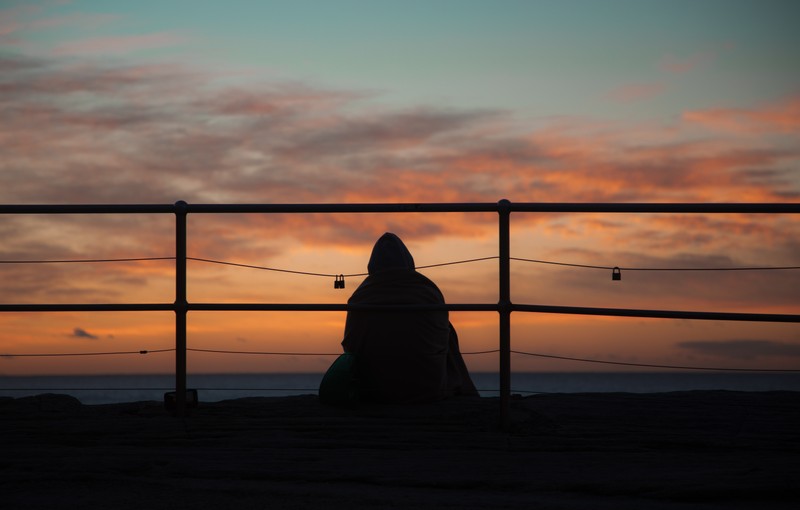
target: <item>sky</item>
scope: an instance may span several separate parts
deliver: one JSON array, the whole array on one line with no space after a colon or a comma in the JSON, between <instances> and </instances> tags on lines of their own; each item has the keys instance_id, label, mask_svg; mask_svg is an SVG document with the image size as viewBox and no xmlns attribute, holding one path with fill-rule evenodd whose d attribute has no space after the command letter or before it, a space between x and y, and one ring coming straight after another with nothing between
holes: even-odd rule
<instances>
[{"instance_id":1,"label":"sky","mask_svg":"<svg viewBox=\"0 0 800 510\"><path fill-rule=\"evenodd\" d=\"M800 202L800 34L796 29L800 3L791 0L423 1L24 1L0 0L0 204L252 203L473 202ZM512 257L576 264L646 269L800 266L800 219L787 215L628 215L515 213L512 217ZM421 266L497 255L497 214L189 215L189 257L324 274L363 274L373 242L386 230L400 234ZM800 369L799 325L589 317L515 313L512 317L512 348L527 352L632 363L785 369ZM799 313L800 271L671 272L625 271L621 281L612 282L609 271L516 261L512 265L512 300L516 303L741 312ZM0 374L169 372L175 365L171 352L131 357L24 357L17 354L158 350L175 347L172 313L0 313ZM174 218L167 216L13 216L0 216L0 261L174 257ZM84 264L0 264L0 300L5 303L173 302L173 261ZM188 346L198 349L329 354L339 352L344 313L190 313ZM347 278L345 291L333 289L333 279L189 261L190 302L345 302L362 277ZM451 303L497 302L497 261L486 261L423 269ZM332 357L227 355L189 352L189 372L325 371ZM453 312L463 352L497 349L497 314ZM513 370L581 371L609 369L602 365L515 355ZM466 356L470 370L495 371L496 354Z\"/></svg>"}]
</instances>

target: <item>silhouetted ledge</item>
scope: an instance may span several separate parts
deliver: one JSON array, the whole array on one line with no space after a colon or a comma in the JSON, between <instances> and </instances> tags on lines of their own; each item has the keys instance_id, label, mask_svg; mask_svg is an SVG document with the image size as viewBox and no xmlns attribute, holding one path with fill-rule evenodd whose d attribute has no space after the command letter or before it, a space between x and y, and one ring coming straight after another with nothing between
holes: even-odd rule
<instances>
[{"instance_id":1,"label":"silhouetted ledge","mask_svg":"<svg viewBox=\"0 0 800 510\"><path fill-rule=\"evenodd\" d=\"M88 406L62 394L0 400L0 498L8 508L152 509L157 508L328 508L527 508L659 509L664 508L796 508L800 497L800 393L702 391L653 394L553 394L511 399L511 426L506 432L499 427L498 398L453 399L434 404L341 409L322 406L315 395L241 399L202 404L185 419L172 418L157 401Z\"/></svg>"}]
</instances>

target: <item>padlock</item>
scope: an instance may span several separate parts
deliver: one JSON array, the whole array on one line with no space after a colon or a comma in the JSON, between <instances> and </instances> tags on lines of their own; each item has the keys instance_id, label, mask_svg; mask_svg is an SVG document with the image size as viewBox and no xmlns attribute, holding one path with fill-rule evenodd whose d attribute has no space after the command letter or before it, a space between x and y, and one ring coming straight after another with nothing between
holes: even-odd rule
<instances>
[{"instance_id":1,"label":"padlock","mask_svg":"<svg viewBox=\"0 0 800 510\"><path fill-rule=\"evenodd\" d=\"M344 275L340 274L341 275L335 276L334 287L336 289L343 289L345 288Z\"/></svg>"},{"instance_id":2,"label":"padlock","mask_svg":"<svg viewBox=\"0 0 800 510\"><path fill-rule=\"evenodd\" d=\"M614 267L612 270L612 281L620 281L621 279L621 271L619 267Z\"/></svg>"}]
</instances>

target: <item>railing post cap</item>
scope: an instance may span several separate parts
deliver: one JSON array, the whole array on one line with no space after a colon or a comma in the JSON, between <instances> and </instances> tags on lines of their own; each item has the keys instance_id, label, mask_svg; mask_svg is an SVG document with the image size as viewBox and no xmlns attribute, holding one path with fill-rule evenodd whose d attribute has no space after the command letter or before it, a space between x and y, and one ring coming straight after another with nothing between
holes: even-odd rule
<instances>
[{"instance_id":1,"label":"railing post cap","mask_svg":"<svg viewBox=\"0 0 800 510\"><path fill-rule=\"evenodd\" d=\"M511 202L507 199L502 199L497 202L499 212L510 212L511 204Z\"/></svg>"},{"instance_id":2,"label":"railing post cap","mask_svg":"<svg viewBox=\"0 0 800 510\"><path fill-rule=\"evenodd\" d=\"M182 210L186 208L188 205L186 201L182 200L177 200L174 205L178 210Z\"/></svg>"}]
</instances>

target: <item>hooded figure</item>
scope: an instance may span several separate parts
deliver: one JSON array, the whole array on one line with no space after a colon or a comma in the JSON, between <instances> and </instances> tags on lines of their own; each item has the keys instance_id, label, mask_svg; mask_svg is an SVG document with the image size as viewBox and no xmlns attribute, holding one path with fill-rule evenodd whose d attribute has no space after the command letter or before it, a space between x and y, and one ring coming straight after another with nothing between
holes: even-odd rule
<instances>
[{"instance_id":1,"label":"hooded figure","mask_svg":"<svg viewBox=\"0 0 800 510\"><path fill-rule=\"evenodd\" d=\"M347 316L342 346L346 352L356 356L356 372L361 400L404 403L432 401L455 395L478 395L459 351L457 333L449 321L447 311L366 311L350 310ZM369 275L353 293L347 303L384 305L405 304L444 304L443 294L432 281L416 271L412 255L399 237L391 233L385 233L375 244L368 265Z\"/></svg>"}]
</instances>

